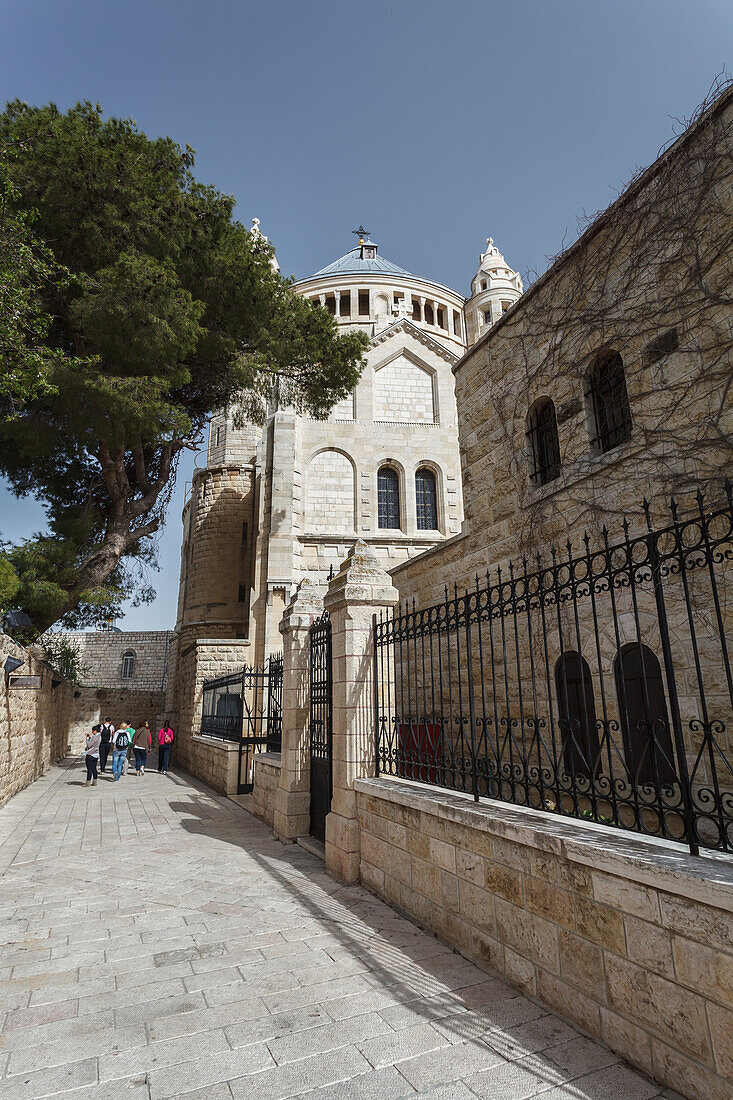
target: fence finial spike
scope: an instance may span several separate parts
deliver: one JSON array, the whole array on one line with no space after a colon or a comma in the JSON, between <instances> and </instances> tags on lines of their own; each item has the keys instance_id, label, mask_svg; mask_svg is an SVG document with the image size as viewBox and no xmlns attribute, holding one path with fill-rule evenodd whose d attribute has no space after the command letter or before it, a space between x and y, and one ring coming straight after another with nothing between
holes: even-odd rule
<instances>
[{"instance_id":1,"label":"fence finial spike","mask_svg":"<svg viewBox=\"0 0 733 1100\"><path fill-rule=\"evenodd\" d=\"M651 530L651 515L650 502L645 496L642 503L642 506L646 519L648 529Z\"/></svg>"}]
</instances>

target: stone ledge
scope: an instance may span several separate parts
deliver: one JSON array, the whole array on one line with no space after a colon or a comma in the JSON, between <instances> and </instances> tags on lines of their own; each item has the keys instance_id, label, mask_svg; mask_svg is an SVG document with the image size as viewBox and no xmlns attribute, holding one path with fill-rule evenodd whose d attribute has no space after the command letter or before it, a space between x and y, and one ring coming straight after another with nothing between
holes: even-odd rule
<instances>
[{"instance_id":1,"label":"stone ledge","mask_svg":"<svg viewBox=\"0 0 733 1100\"><path fill-rule=\"evenodd\" d=\"M269 766L275 769L280 769L282 765L281 753L258 753L253 755L253 762L262 765Z\"/></svg>"},{"instance_id":2,"label":"stone ledge","mask_svg":"<svg viewBox=\"0 0 733 1100\"><path fill-rule=\"evenodd\" d=\"M218 739L199 734L193 734L191 739L192 743L207 747L220 749L222 751L227 753L231 752L238 753L239 749L239 742L232 742Z\"/></svg>"},{"instance_id":3,"label":"stone ledge","mask_svg":"<svg viewBox=\"0 0 733 1100\"><path fill-rule=\"evenodd\" d=\"M599 871L634 881L733 913L733 860L717 854L694 857L672 842L617 830L601 824L552 815L528 808L487 800L475 803L470 795L382 777L370 779L356 779L353 784L358 793L404 806L448 820L463 826L548 852Z\"/></svg>"}]
</instances>

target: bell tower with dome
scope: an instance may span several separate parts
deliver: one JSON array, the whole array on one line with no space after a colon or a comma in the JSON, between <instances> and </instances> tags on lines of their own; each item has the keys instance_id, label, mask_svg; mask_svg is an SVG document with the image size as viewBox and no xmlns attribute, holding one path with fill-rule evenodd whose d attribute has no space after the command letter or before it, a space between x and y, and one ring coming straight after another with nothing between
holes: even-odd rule
<instances>
[{"instance_id":1,"label":"bell tower with dome","mask_svg":"<svg viewBox=\"0 0 733 1100\"><path fill-rule=\"evenodd\" d=\"M205 468L196 471L183 515L184 528L177 635L180 654L204 640L219 642L230 663L258 664L280 647L279 622L295 588L304 576L323 586L357 539L365 539L387 570L461 532L463 508L453 368L466 350L521 292L521 280L489 241L467 300L449 287L412 273L385 257L366 229L360 225L356 247L294 285L297 292L331 313L340 330L362 330L369 338L363 373L355 389L321 421L297 414L291 407L271 406L264 426L238 426L226 410L212 417ZM255 220L252 236L266 241Z\"/></svg>"},{"instance_id":2,"label":"bell tower with dome","mask_svg":"<svg viewBox=\"0 0 733 1100\"><path fill-rule=\"evenodd\" d=\"M484 334L519 298L523 291L523 283L520 275L510 268L494 243L493 239L489 237L486 241L487 249L480 255L479 268L471 283L471 296L465 304L466 326L469 346L477 342Z\"/></svg>"}]
</instances>

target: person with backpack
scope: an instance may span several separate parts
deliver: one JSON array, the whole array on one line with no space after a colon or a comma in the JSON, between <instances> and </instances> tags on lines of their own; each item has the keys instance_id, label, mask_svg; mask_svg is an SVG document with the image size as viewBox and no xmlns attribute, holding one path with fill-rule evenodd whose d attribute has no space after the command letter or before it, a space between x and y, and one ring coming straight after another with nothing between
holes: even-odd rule
<instances>
[{"instance_id":1,"label":"person with backpack","mask_svg":"<svg viewBox=\"0 0 733 1100\"><path fill-rule=\"evenodd\" d=\"M87 777L85 786L93 785L97 785L97 767L101 740L99 731L100 729L99 725L94 725L92 729L91 733L86 735L85 758Z\"/></svg>"},{"instance_id":2,"label":"person with backpack","mask_svg":"<svg viewBox=\"0 0 733 1100\"><path fill-rule=\"evenodd\" d=\"M122 774L123 764L127 757L127 752L135 733L126 720L117 730L114 736L113 745L113 771L114 781L118 781Z\"/></svg>"},{"instance_id":3,"label":"person with backpack","mask_svg":"<svg viewBox=\"0 0 733 1100\"><path fill-rule=\"evenodd\" d=\"M152 737L147 720L137 732L133 732L133 749L135 757L135 761L136 775L143 776L148 753L152 750Z\"/></svg>"},{"instance_id":4,"label":"person with backpack","mask_svg":"<svg viewBox=\"0 0 733 1100\"><path fill-rule=\"evenodd\" d=\"M158 773L167 774L172 746L175 738L174 731L166 718L158 734Z\"/></svg>"},{"instance_id":5,"label":"person with backpack","mask_svg":"<svg viewBox=\"0 0 733 1100\"><path fill-rule=\"evenodd\" d=\"M109 753L112 747L112 741L115 731L115 729L108 716L99 728L99 732L101 738L99 751L100 771L101 775L105 773L106 766Z\"/></svg>"}]
</instances>

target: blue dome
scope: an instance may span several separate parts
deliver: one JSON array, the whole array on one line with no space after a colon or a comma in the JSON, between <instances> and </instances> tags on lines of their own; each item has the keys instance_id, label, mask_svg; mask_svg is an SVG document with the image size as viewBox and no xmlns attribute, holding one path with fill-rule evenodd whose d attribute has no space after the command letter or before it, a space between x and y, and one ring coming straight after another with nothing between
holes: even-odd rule
<instances>
[{"instance_id":1,"label":"blue dome","mask_svg":"<svg viewBox=\"0 0 733 1100\"><path fill-rule=\"evenodd\" d=\"M377 254L377 247L372 241L367 241L317 272L311 278L335 275L360 274L395 274L409 277L411 273ZM364 258L363 253L367 250L374 253L372 258Z\"/></svg>"}]
</instances>

